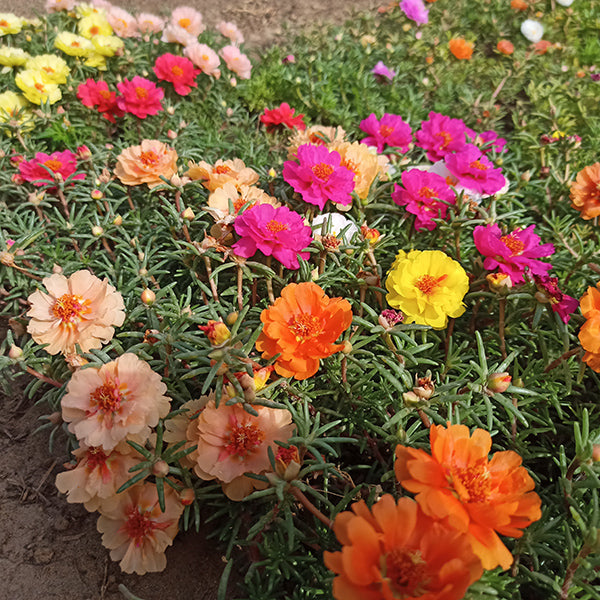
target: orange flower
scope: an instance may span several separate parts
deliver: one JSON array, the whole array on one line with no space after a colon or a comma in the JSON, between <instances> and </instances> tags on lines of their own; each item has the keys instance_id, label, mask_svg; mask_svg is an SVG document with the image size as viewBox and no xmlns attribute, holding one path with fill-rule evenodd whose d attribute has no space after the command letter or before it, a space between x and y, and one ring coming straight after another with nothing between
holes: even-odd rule
<instances>
[{"instance_id":1,"label":"orange flower","mask_svg":"<svg viewBox=\"0 0 600 600\"><path fill-rule=\"evenodd\" d=\"M528 6L528 4L523 0L511 0L511 7L515 10L522 11L527 10Z\"/></svg>"},{"instance_id":2,"label":"orange flower","mask_svg":"<svg viewBox=\"0 0 600 600\"><path fill-rule=\"evenodd\" d=\"M546 53L553 45L552 43L546 40L541 40L533 45L535 54L540 55L542 55Z\"/></svg>"},{"instance_id":3,"label":"orange flower","mask_svg":"<svg viewBox=\"0 0 600 600\"><path fill-rule=\"evenodd\" d=\"M408 490L417 494L416 499L424 513L436 519L443 520L456 529L468 534L473 550L480 557L484 569L492 569L499 565L505 570L513 563L513 557L497 535L521 537L523 529L541 517L540 498L533 490L535 483L521 464L522 458L513 451L498 452L489 461L488 456L491 446L491 435L482 429L476 429L471 436L467 427L463 425L450 425L446 428L439 425L430 428L431 456L424 451L397 445L395 470L398 481Z\"/></svg>"},{"instance_id":4,"label":"orange flower","mask_svg":"<svg viewBox=\"0 0 600 600\"><path fill-rule=\"evenodd\" d=\"M164 182L159 176L164 176L168 180L177 173L177 155L176 151L158 140L150 140L144 139L140 145L127 148L118 156L115 174L125 186L133 186L147 183L150 189Z\"/></svg>"},{"instance_id":5,"label":"orange flower","mask_svg":"<svg viewBox=\"0 0 600 600\"><path fill-rule=\"evenodd\" d=\"M454 38L449 41L449 48L451 53L458 59L465 60L469 60L472 55L474 46L473 42L468 42L463 38Z\"/></svg>"},{"instance_id":6,"label":"orange flower","mask_svg":"<svg viewBox=\"0 0 600 600\"><path fill-rule=\"evenodd\" d=\"M261 317L264 327L256 343L256 348L263 353L263 358L267 359L280 354L275 364L276 372L285 377L294 377L299 380L305 379L315 374L319 368L320 360L342 350L345 345L333 343L352 323L352 310L348 301L340 298L328 298L321 287L311 282L305 282L298 284L289 284L282 290L281 295L269 309L263 310Z\"/></svg>"},{"instance_id":7,"label":"orange flower","mask_svg":"<svg viewBox=\"0 0 600 600\"><path fill-rule=\"evenodd\" d=\"M600 215L600 162L585 167L577 174L575 182L571 183L570 193L571 205L573 208L581 213L581 217L585 220L590 220Z\"/></svg>"},{"instance_id":8,"label":"orange flower","mask_svg":"<svg viewBox=\"0 0 600 600\"><path fill-rule=\"evenodd\" d=\"M510 55L513 54L514 50L514 46L509 40L503 39L504 40L500 40L497 44L497 50L501 53L506 55Z\"/></svg>"},{"instance_id":9,"label":"orange flower","mask_svg":"<svg viewBox=\"0 0 600 600\"><path fill-rule=\"evenodd\" d=\"M352 505L352 511L339 513L334 522L334 532L343 546L341 552L324 552L324 564L337 575L333 582L333 595L338 600L392 600L396 598L427 600L461 600L469 585L481 577L482 569L480 562L474 554L465 535L426 516L414 500L404 497L396 502L391 494L386 494L369 510L363 500Z\"/></svg>"},{"instance_id":10,"label":"orange flower","mask_svg":"<svg viewBox=\"0 0 600 600\"><path fill-rule=\"evenodd\" d=\"M595 287L589 287L580 300L580 305L581 311L586 320L581 328L578 336L581 343L586 352L582 360L595 371L600 373L600 281Z\"/></svg>"},{"instance_id":11,"label":"orange flower","mask_svg":"<svg viewBox=\"0 0 600 600\"><path fill-rule=\"evenodd\" d=\"M220 159L213 165L203 161L197 164L191 161L188 163L189 169L185 174L193 180L200 180L203 186L212 192L221 187L227 182L232 182L238 187L243 185L247 186L251 186L259 180L259 176L257 172L246 166L242 159L224 160Z\"/></svg>"}]
</instances>

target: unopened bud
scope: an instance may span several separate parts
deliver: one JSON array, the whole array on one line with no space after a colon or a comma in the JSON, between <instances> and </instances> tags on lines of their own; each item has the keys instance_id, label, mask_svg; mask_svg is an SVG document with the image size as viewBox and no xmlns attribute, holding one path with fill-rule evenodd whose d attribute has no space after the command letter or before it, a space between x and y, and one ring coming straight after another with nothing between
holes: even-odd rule
<instances>
[{"instance_id":1,"label":"unopened bud","mask_svg":"<svg viewBox=\"0 0 600 600\"><path fill-rule=\"evenodd\" d=\"M194 489L190 488L186 488L181 491L179 495L179 499L182 505L186 506L190 505L194 502L195 498L195 493Z\"/></svg>"},{"instance_id":2,"label":"unopened bud","mask_svg":"<svg viewBox=\"0 0 600 600\"><path fill-rule=\"evenodd\" d=\"M174 115L175 111L175 108L173 106L169 106L168 108L167 106L166 112L170 115Z\"/></svg>"},{"instance_id":3,"label":"unopened bud","mask_svg":"<svg viewBox=\"0 0 600 600\"><path fill-rule=\"evenodd\" d=\"M174 130L170 129L167 132L167 137L172 140L176 139L178 134Z\"/></svg>"},{"instance_id":4,"label":"unopened bud","mask_svg":"<svg viewBox=\"0 0 600 600\"><path fill-rule=\"evenodd\" d=\"M98 189L94 189L91 193L91 198L95 200L99 200L103 198L104 196L103 192L102 191Z\"/></svg>"},{"instance_id":5,"label":"unopened bud","mask_svg":"<svg viewBox=\"0 0 600 600\"><path fill-rule=\"evenodd\" d=\"M145 268L143 267L139 269L138 274L143 277L144 277L148 274L148 270Z\"/></svg>"},{"instance_id":6,"label":"unopened bud","mask_svg":"<svg viewBox=\"0 0 600 600\"><path fill-rule=\"evenodd\" d=\"M226 342L231 336L231 334L224 322L220 321L209 320L206 326L199 326L199 329L203 331L207 336L212 346L219 346Z\"/></svg>"},{"instance_id":7,"label":"unopened bud","mask_svg":"<svg viewBox=\"0 0 600 600\"><path fill-rule=\"evenodd\" d=\"M346 339L343 343L343 348L340 350L345 354L349 354L351 353L353 348L351 342L347 340Z\"/></svg>"},{"instance_id":8,"label":"unopened bud","mask_svg":"<svg viewBox=\"0 0 600 600\"><path fill-rule=\"evenodd\" d=\"M138 253L138 259L141 263L145 258L145 253L141 251L139 252Z\"/></svg>"},{"instance_id":9,"label":"unopened bud","mask_svg":"<svg viewBox=\"0 0 600 600\"><path fill-rule=\"evenodd\" d=\"M13 253L7 251L4 251L0 252L0 263L8 267L12 267L15 265Z\"/></svg>"},{"instance_id":10,"label":"unopened bud","mask_svg":"<svg viewBox=\"0 0 600 600\"><path fill-rule=\"evenodd\" d=\"M191 208L187 207L182 213L181 215L183 219L190 221L194 220L195 216L195 214Z\"/></svg>"},{"instance_id":11,"label":"unopened bud","mask_svg":"<svg viewBox=\"0 0 600 600\"><path fill-rule=\"evenodd\" d=\"M151 290L147 288L142 292L141 297L141 299L144 304L149 305L153 304L155 301L156 297L155 293Z\"/></svg>"},{"instance_id":12,"label":"unopened bud","mask_svg":"<svg viewBox=\"0 0 600 600\"><path fill-rule=\"evenodd\" d=\"M100 226L93 226L91 230L93 235L96 237L101 237L104 232L103 228Z\"/></svg>"},{"instance_id":13,"label":"unopened bud","mask_svg":"<svg viewBox=\"0 0 600 600\"><path fill-rule=\"evenodd\" d=\"M23 353L23 350L19 347L14 344L12 344L9 350L8 354L9 358L16 360L18 360L22 357Z\"/></svg>"},{"instance_id":14,"label":"unopened bud","mask_svg":"<svg viewBox=\"0 0 600 600\"><path fill-rule=\"evenodd\" d=\"M595 462L600 462L600 444L595 444L593 445L592 456L592 460Z\"/></svg>"},{"instance_id":15,"label":"unopened bud","mask_svg":"<svg viewBox=\"0 0 600 600\"><path fill-rule=\"evenodd\" d=\"M120 215L118 215L114 218L113 223L116 226L121 226L123 221L122 216Z\"/></svg>"},{"instance_id":16,"label":"unopened bud","mask_svg":"<svg viewBox=\"0 0 600 600\"><path fill-rule=\"evenodd\" d=\"M504 273L491 273L486 276L490 291L498 293L505 293L513 287L512 281L509 275Z\"/></svg>"},{"instance_id":17,"label":"unopened bud","mask_svg":"<svg viewBox=\"0 0 600 600\"><path fill-rule=\"evenodd\" d=\"M497 372L489 375L488 380L486 384L486 388L492 393L504 393L508 388L511 384L512 378L508 373L504 372Z\"/></svg>"},{"instance_id":18,"label":"unopened bud","mask_svg":"<svg viewBox=\"0 0 600 600\"><path fill-rule=\"evenodd\" d=\"M92 157L92 153L90 149L85 145L81 146L77 148L77 153L80 159L85 160L89 159Z\"/></svg>"},{"instance_id":19,"label":"unopened bud","mask_svg":"<svg viewBox=\"0 0 600 600\"><path fill-rule=\"evenodd\" d=\"M162 478L166 477L168 474L170 469L168 463L163 460L159 460L155 462L152 468L152 473L155 477Z\"/></svg>"},{"instance_id":20,"label":"unopened bud","mask_svg":"<svg viewBox=\"0 0 600 600\"><path fill-rule=\"evenodd\" d=\"M55 274L62 274L63 272L63 270L61 266L57 264L54 264L52 268L52 272Z\"/></svg>"},{"instance_id":21,"label":"unopened bud","mask_svg":"<svg viewBox=\"0 0 600 600\"><path fill-rule=\"evenodd\" d=\"M234 312L229 313L226 318L226 321L227 325L232 326L237 320L239 316L239 312L238 311L234 311Z\"/></svg>"},{"instance_id":22,"label":"unopened bud","mask_svg":"<svg viewBox=\"0 0 600 600\"><path fill-rule=\"evenodd\" d=\"M272 169L269 169L268 174L271 178L275 178L277 175L277 173L274 168L270 168Z\"/></svg>"}]
</instances>

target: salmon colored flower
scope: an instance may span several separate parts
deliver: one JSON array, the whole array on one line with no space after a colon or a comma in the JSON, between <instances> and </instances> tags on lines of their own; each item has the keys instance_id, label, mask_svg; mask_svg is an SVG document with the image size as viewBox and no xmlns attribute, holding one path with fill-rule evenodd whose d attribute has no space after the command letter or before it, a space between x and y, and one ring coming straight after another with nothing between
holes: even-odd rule
<instances>
[{"instance_id":1,"label":"salmon colored flower","mask_svg":"<svg viewBox=\"0 0 600 600\"><path fill-rule=\"evenodd\" d=\"M73 468L58 474L56 478L56 487L62 493L67 495L67 503L82 503L89 512L97 511L101 504L106 507L118 503L117 490L132 476L129 469L140 462L132 453L129 445L121 443L120 447L108 452L99 447L88 447L84 445L72 452L77 460L77 465Z\"/></svg>"},{"instance_id":2,"label":"salmon colored flower","mask_svg":"<svg viewBox=\"0 0 600 600\"><path fill-rule=\"evenodd\" d=\"M184 55L188 57L204 74L215 77L216 79L220 78L221 72L219 68L220 64L220 59L217 53L207 45L195 42L186 46L183 51Z\"/></svg>"},{"instance_id":3,"label":"salmon colored flower","mask_svg":"<svg viewBox=\"0 0 600 600\"><path fill-rule=\"evenodd\" d=\"M514 46L509 40L503 39L497 43L497 47L496 47L499 52L505 55L509 55L513 54L514 50Z\"/></svg>"},{"instance_id":4,"label":"salmon colored flower","mask_svg":"<svg viewBox=\"0 0 600 600\"><path fill-rule=\"evenodd\" d=\"M281 295L270 308L263 310L261 317L264 327L256 343L257 350L263 353L263 358L268 359L278 354L275 365L276 372L285 377L294 377L299 380L305 379L315 374L320 366L320 359L328 357L342 350L345 344L334 343L338 338L352 323L352 310L349 302L341 298L328 298L321 287L311 281L298 284L290 284L283 288Z\"/></svg>"},{"instance_id":5,"label":"salmon colored flower","mask_svg":"<svg viewBox=\"0 0 600 600\"><path fill-rule=\"evenodd\" d=\"M222 47L219 53L225 62L228 69L236 74L242 79L250 79L252 66L250 61L246 55L240 51L236 45L229 45Z\"/></svg>"},{"instance_id":6,"label":"salmon colored flower","mask_svg":"<svg viewBox=\"0 0 600 600\"><path fill-rule=\"evenodd\" d=\"M518 11L522 11L527 10L528 6L529 6L528 3L523 0L511 0L511 8Z\"/></svg>"},{"instance_id":7,"label":"salmon colored flower","mask_svg":"<svg viewBox=\"0 0 600 600\"><path fill-rule=\"evenodd\" d=\"M207 205L204 209L218 222L222 221L227 224L233 221L235 217L244 206L247 209L260 204L268 204L276 208L282 206L277 199L269 195L263 190L255 186L241 185L237 186L234 182L228 181L211 193L208 200ZM230 202L234 212L230 214Z\"/></svg>"},{"instance_id":8,"label":"salmon colored flower","mask_svg":"<svg viewBox=\"0 0 600 600\"><path fill-rule=\"evenodd\" d=\"M134 76L130 82L126 77L123 81L117 84L117 88L122 95L117 98L117 104L120 110L133 114L139 118L143 119L150 115L154 115L163 110L161 101L164 96L164 92L149 80L139 76Z\"/></svg>"},{"instance_id":9,"label":"salmon colored flower","mask_svg":"<svg viewBox=\"0 0 600 600\"><path fill-rule=\"evenodd\" d=\"M87 352L91 349L100 348L103 343L107 343L114 335L114 326L121 326L125 318L123 298L109 283L107 279L101 280L86 270L79 270L68 278L61 274L55 274L42 280L48 294L38 290L27 298L31 306L27 316L32 317L27 329L37 343L49 345L44 349L51 354L72 354L76 352L75 346L79 345L83 352Z\"/></svg>"},{"instance_id":10,"label":"salmon colored flower","mask_svg":"<svg viewBox=\"0 0 600 600\"><path fill-rule=\"evenodd\" d=\"M155 62L154 69L155 75L159 80L171 82L176 93L182 96L188 95L191 91L191 87L197 87L196 78L201 71L195 68L190 59L169 53L165 53L157 58Z\"/></svg>"},{"instance_id":11,"label":"salmon colored flower","mask_svg":"<svg viewBox=\"0 0 600 600\"><path fill-rule=\"evenodd\" d=\"M499 565L505 570L513 563L513 557L499 538L498 534L517 538L522 536L522 530L541 517L541 500L534 490L534 481L521 464L522 458L513 451L498 452L488 459L492 442L490 433L478 428L471 434L465 425L447 425L435 425L430 428L431 456L422 450L397 445L395 469L397 479L407 490L417 494L416 499L425 514L437 520L442 520L452 527L467 534L474 552L480 559L484 569L492 569Z\"/></svg>"},{"instance_id":12,"label":"salmon colored flower","mask_svg":"<svg viewBox=\"0 0 600 600\"><path fill-rule=\"evenodd\" d=\"M401 250L398 254L386 281L388 292L386 299L391 306L402 311L405 315L405 322L428 325L436 329L444 329L447 325L448 317L456 318L462 315L466 309L463 299L469 288L468 276L460 264L442 252L437 250L421 251L414 250L407 253Z\"/></svg>"},{"instance_id":13,"label":"salmon colored flower","mask_svg":"<svg viewBox=\"0 0 600 600\"><path fill-rule=\"evenodd\" d=\"M212 192L229 181L233 182L237 186L247 185L248 186L252 185L259 180L259 176L257 172L246 166L242 160L237 159L223 161L222 159L217 160L213 166L203 161L195 165L191 160L188 164L190 170L185 174L193 180L200 180L207 189Z\"/></svg>"},{"instance_id":14,"label":"salmon colored flower","mask_svg":"<svg viewBox=\"0 0 600 600\"><path fill-rule=\"evenodd\" d=\"M473 42L469 42L462 38L454 38L449 41L449 47L450 51L457 59L464 60L469 60L472 55L474 46Z\"/></svg>"},{"instance_id":15,"label":"salmon colored flower","mask_svg":"<svg viewBox=\"0 0 600 600\"><path fill-rule=\"evenodd\" d=\"M396 502L391 494L385 494L370 510L363 500L352 504L352 512L348 511L337 514L333 529L342 546L341 552L324 552L324 564L337 575L333 582L333 595L336 600L462 600L469 585L481 577L483 572L480 561L473 552L466 536L442 523L436 521L424 514L415 501L405 497Z\"/></svg>"},{"instance_id":16,"label":"salmon colored flower","mask_svg":"<svg viewBox=\"0 0 600 600\"><path fill-rule=\"evenodd\" d=\"M224 36L231 40L234 44L238 44L243 43L244 39L243 35L239 29L234 23L222 21L217 24L216 29Z\"/></svg>"},{"instance_id":17,"label":"salmon colored flower","mask_svg":"<svg viewBox=\"0 0 600 600\"><path fill-rule=\"evenodd\" d=\"M332 146L346 141L346 132L340 127L328 127L316 125L303 130L296 130L290 138L289 142L287 158L291 160L297 159L297 151L300 146L306 144Z\"/></svg>"},{"instance_id":18,"label":"salmon colored flower","mask_svg":"<svg viewBox=\"0 0 600 600\"><path fill-rule=\"evenodd\" d=\"M160 33L165 26L165 20L159 16L149 13L140 13L137 17L137 27L141 34L145 34Z\"/></svg>"},{"instance_id":19,"label":"salmon colored flower","mask_svg":"<svg viewBox=\"0 0 600 600\"><path fill-rule=\"evenodd\" d=\"M146 183L151 189L164 182L160 177L161 175L168 180L177 173L177 155L176 151L158 140L143 140L141 145L127 148L117 157L117 164L115 170L115 174L124 185L133 186Z\"/></svg>"},{"instance_id":20,"label":"salmon colored flower","mask_svg":"<svg viewBox=\"0 0 600 600\"><path fill-rule=\"evenodd\" d=\"M570 192L571 207L580 212L583 219L588 220L592 219L600 215L600 161L591 165L584 167L577 175L575 181L571 183Z\"/></svg>"},{"instance_id":21,"label":"salmon colored flower","mask_svg":"<svg viewBox=\"0 0 600 600\"><path fill-rule=\"evenodd\" d=\"M586 352L582 360L591 367L595 372L600 372L600 281L595 288L590 286L583 295L580 301L580 309L586 321L581 328L578 336L581 343Z\"/></svg>"},{"instance_id":22,"label":"salmon colored flower","mask_svg":"<svg viewBox=\"0 0 600 600\"><path fill-rule=\"evenodd\" d=\"M125 353L115 360L96 368L79 369L73 375L67 386L67 392L61 402L63 420L69 423L68 428L80 441L89 446L100 447L106 451L112 450L121 442L131 437L143 443L150 434L150 428L156 426L160 418L164 418L170 410L169 398L163 395L168 390L160 376L151 369L150 365L131 353Z\"/></svg>"},{"instance_id":23,"label":"salmon colored flower","mask_svg":"<svg viewBox=\"0 0 600 600\"><path fill-rule=\"evenodd\" d=\"M165 512L160 508L156 486L148 482L131 487L117 496L117 504L108 508L100 507L101 515L98 520L97 529L102 534L102 545L111 550L110 554L112 561L119 561L122 572L142 575L148 572L159 572L164 570L166 566L165 549L171 545L178 531L178 522L184 508L178 498L177 492L168 485L164 486Z\"/></svg>"},{"instance_id":24,"label":"salmon colored flower","mask_svg":"<svg viewBox=\"0 0 600 600\"><path fill-rule=\"evenodd\" d=\"M122 38L140 37L140 34L136 18L130 13L123 9L116 6L110 6L107 11L106 18L108 22L113 29L115 34Z\"/></svg>"}]
</instances>

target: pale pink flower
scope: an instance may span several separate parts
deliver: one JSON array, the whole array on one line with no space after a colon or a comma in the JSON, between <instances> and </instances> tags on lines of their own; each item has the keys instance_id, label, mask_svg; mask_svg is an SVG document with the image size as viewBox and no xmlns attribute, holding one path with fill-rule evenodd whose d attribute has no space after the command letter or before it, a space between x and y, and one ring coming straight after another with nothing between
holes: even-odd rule
<instances>
[{"instance_id":1,"label":"pale pink flower","mask_svg":"<svg viewBox=\"0 0 600 600\"><path fill-rule=\"evenodd\" d=\"M230 22L221 21L217 26L217 30L225 37L229 39L234 43L239 44L244 42L244 36L238 28L234 23Z\"/></svg>"},{"instance_id":2,"label":"pale pink flower","mask_svg":"<svg viewBox=\"0 0 600 600\"><path fill-rule=\"evenodd\" d=\"M182 6L175 9L172 13L170 23L179 27L187 31L192 36L196 38L204 31L206 27L203 23L203 19L201 13L191 7L186 6Z\"/></svg>"},{"instance_id":3,"label":"pale pink flower","mask_svg":"<svg viewBox=\"0 0 600 600\"><path fill-rule=\"evenodd\" d=\"M197 43L197 37L193 36L185 29L177 25L170 23L164 28L161 40L164 42L175 43L186 46Z\"/></svg>"},{"instance_id":4,"label":"pale pink flower","mask_svg":"<svg viewBox=\"0 0 600 600\"><path fill-rule=\"evenodd\" d=\"M136 18L130 13L125 10L115 6L111 6L107 11L106 18L117 36L124 38L135 37L139 37L140 35Z\"/></svg>"},{"instance_id":5,"label":"pale pink flower","mask_svg":"<svg viewBox=\"0 0 600 600\"><path fill-rule=\"evenodd\" d=\"M126 353L115 360L105 364L98 368L92 367L76 371L67 385L67 392L61 401L63 421L69 423L68 428L83 443L110 451L120 442L131 436L143 443L151 433L150 428L156 426L159 420L167 415L170 409L169 397L164 396L167 389L160 376L151 369L150 365L131 353Z\"/></svg>"},{"instance_id":6,"label":"pale pink flower","mask_svg":"<svg viewBox=\"0 0 600 600\"><path fill-rule=\"evenodd\" d=\"M165 512L160 508L156 486L150 483L145 483L129 488L117 496L117 504L108 508L100 507L101 515L98 520L97 529L102 534L102 545L111 550L110 554L112 561L119 561L122 572L142 575L148 572L159 572L165 569L166 565L165 549L172 544L178 532L178 522L184 507L179 501L176 492L168 485L164 486Z\"/></svg>"},{"instance_id":7,"label":"pale pink flower","mask_svg":"<svg viewBox=\"0 0 600 600\"><path fill-rule=\"evenodd\" d=\"M218 79L221 74L219 67L220 65L220 60L216 52L207 45L195 42L186 46L183 51L183 54L191 60L205 75L213 76Z\"/></svg>"},{"instance_id":8,"label":"pale pink flower","mask_svg":"<svg viewBox=\"0 0 600 600\"><path fill-rule=\"evenodd\" d=\"M220 54L226 64L228 69L232 71L242 79L250 79L252 66L247 56L241 52L237 46L233 45L227 45L220 50Z\"/></svg>"},{"instance_id":9,"label":"pale pink flower","mask_svg":"<svg viewBox=\"0 0 600 600\"><path fill-rule=\"evenodd\" d=\"M141 33L145 34L158 33L164 29L165 25L165 20L160 17L150 13L140 13L137 18L137 23L138 29Z\"/></svg>"},{"instance_id":10,"label":"pale pink flower","mask_svg":"<svg viewBox=\"0 0 600 600\"><path fill-rule=\"evenodd\" d=\"M79 270L68 278L61 274L55 274L42 280L48 294L38 290L29 296L28 300L31 306L27 316L31 317L27 330L38 344L49 344L45 349L49 354L75 354L77 344L84 353L91 349L100 348L103 343L107 343L114 335L114 326L121 326L125 318L124 305L122 295L109 284L107 279L101 280L86 270Z\"/></svg>"},{"instance_id":11,"label":"pale pink flower","mask_svg":"<svg viewBox=\"0 0 600 600\"><path fill-rule=\"evenodd\" d=\"M95 512L101 504L108 508L113 504L117 503L117 491L132 475L128 470L139 462L139 458L135 458L129 445L122 444L110 453L98 447L88 447L84 445L72 452L77 460L77 465L69 470L59 473L56 478L56 487L62 493L67 495L67 503L82 503L89 512Z\"/></svg>"},{"instance_id":12,"label":"pale pink flower","mask_svg":"<svg viewBox=\"0 0 600 600\"><path fill-rule=\"evenodd\" d=\"M46 0L45 8L47 12L56 12L64 10L72 10L75 5L75 0Z\"/></svg>"}]
</instances>

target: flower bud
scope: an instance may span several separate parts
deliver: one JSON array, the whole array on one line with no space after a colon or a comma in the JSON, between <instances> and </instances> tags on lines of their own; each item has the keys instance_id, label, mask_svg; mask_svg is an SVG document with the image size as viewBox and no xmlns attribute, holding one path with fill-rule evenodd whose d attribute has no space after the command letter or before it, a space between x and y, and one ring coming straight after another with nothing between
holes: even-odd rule
<instances>
[{"instance_id":1,"label":"flower bud","mask_svg":"<svg viewBox=\"0 0 600 600\"><path fill-rule=\"evenodd\" d=\"M91 158L92 154L91 150L85 145L81 146L77 148L77 153L80 159L83 160L87 160Z\"/></svg>"},{"instance_id":2,"label":"flower bud","mask_svg":"<svg viewBox=\"0 0 600 600\"><path fill-rule=\"evenodd\" d=\"M237 311L233 311L227 315L226 320L227 325L232 326L234 325L237 320L239 316L239 312Z\"/></svg>"},{"instance_id":3,"label":"flower bud","mask_svg":"<svg viewBox=\"0 0 600 600\"><path fill-rule=\"evenodd\" d=\"M14 344L12 344L9 350L8 354L9 358L16 360L22 359L21 358L23 354L23 350L19 347Z\"/></svg>"},{"instance_id":4,"label":"flower bud","mask_svg":"<svg viewBox=\"0 0 600 600\"><path fill-rule=\"evenodd\" d=\"M155 301L156 297L155 293L151 290L147 288L142 292L141 297L141 299L144 304L148 305L152 305Z\"/></svg>"},{"instance_id":5,"label":"flower bud","mask_svg":"<svg viewBox=\"0 0 600 600\"><path fill-rule=\"evenodd\" d=\"M54 264L52 268L52 272L55 274L62 274L63 272L63 270L61 266L57 264Z\"/></svg>"},{"instance_id":6,"label":"flower bud","mask_svg":"<svg viewBox=\"0 0 600 600\"><path fill-rule=\"evenodd\" d=\"M172 116L175 112L175 108L172 106L168 106L166 110L167 113Z\"/></svg>"},{"instance_id":7,"label":"flower bud","mask_svg":"<svg viewBox=\"0 0 600 600\"><path fill-rule=\"evenodd\" d=\"M276 473L282 479L286 481L291 481L297 477L301 467L301 460L299 456L299 452L297 446L291 445L288 449L280 446L275 456Z\"/></svg>"},{"instance_id":8,"label":"flower bud","mask_svg":"<svg viewBox=\"0 0 600 600\"><path fill-rule=\"evenodd\" d=\"M185 488L180 492L179 497L180 501L183 506L187 506L192 504L196 498L194 489L190 488Z\"/></svg>"},{"instance_id":9,"label":"flower bud","mask_svg":"<svg viewBox=\"0 0 600 600\"><path fill-rule=\"evenodd\" d=\"M600 462L600 444L593 444L592 456L592 460L595 462Z\"/></svg>"},{"instance_id":10,"label":"flower bud","mask_svg":"<svg viewBox=\"0 0 600 600\"><path fill-rule=\"evenodd\" d=\"M170 129L167 132L167 137L172 140L176 139L178 134L174 130Z\"/></svg>"},{"instance_id":11,"label":"flower bud","mask_svg":"<svg viewBox=\"0 0 600 600\"><path fill-rule=\"evenodd\" d=\"M508 274L500 273L491 273L486 276L490 291L498 293L505 293L512 288L513 284L511 279Z\"/></svg>"},{"instance_id":12,"label":"flower bud","mask_svg":"<svg viewBox=\"0 0 600 600\"><path fill-rule=\"evenodd\" d=\"M181 215L183 219L190 221L194 220L195 216L195 214L191 208L187 207L182 213Z\"/></svg>"},{"instance_id":13,"label":"flower bud","mask_svg":"<svg viewBox=\"0 0 600 600\"><path fill-rule=\"evenodd\" d=\"M486 387L492 394L497 393L504 393L510 386L512 381L512 377L508 373L504 372L497 372L489 375L486 385Z\"/></svg>"},{"instance_id":14,"label":"flower bud","mask_svg":"<svg viewBox=\"0 0 600 600\"><path fill-rule=\"evenodd\" d=\"M162 478L166 477L169 472L169 465L163 460L157 460L153 465L152 469L152 473L155 477Z\"/></svg>"},{"instance_id":15,"label":"flower bud","mask_svg":"<svg viewBox=\"0 0 600 600\"><path fill-rule=\"evenodd\" d=\"M4 251L0 252L0 263L8 267L12 267L15 265L13 253L7 251Z\"/></svg>"},{"instance_id":16,"label":"flower bud","mask_svg":"<svg viewBox=\"0 0 600 600\"><path fill-rule=\"evenodd\" d=\"M219 346L226 342L231 336L230 331L223 321L219 321L209 320L206 326L199 326L199 329L203 331L207 336L212 346Z\"/></svg>"},{"instance_id":17,"label":"flower bud","mask_svg":"<svg viewBox=\"0 0 600 600\"><path fill-rule=\"evenodd\" d=\"M99 200L103 198L104 196L103 192L102 191L98 189L94 189L90 194L91 198L95 200Z\"/></svg>"},{"instance_id":18,"label":"flower bud","mask_svg":"<svg viewBox=\"0 0 600 600\"><path fill-rule=\"evenodd\" d=\"M353 348L351 342L347 340L346 339L343 343L342 353L346 354L350 354L351 353Z\"/></svg>"},{"instance_id":19,"label":"flower bud","mask_svg":"<svg viewBox=\"0 0 600 600\"><path fill-rule=\"evenodd\" d=\"M104 232L103 228L100 226L93 226L91 230L93 235L96 237L101 237Z\"/></svg>"},{"instance_id":20,"label":"flower bud","mask_svg":"<svg viewBox=\"0 0 600 600\"><path fill-rule=\"evenodd\" d=\"M113 223L116 226L121 226L123 221L122 216L120 215L118 215L114 218Z\"/></svg>"}]
</instances>

